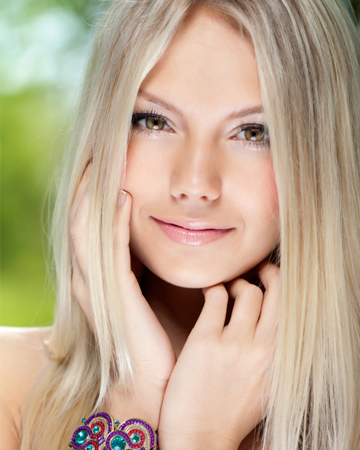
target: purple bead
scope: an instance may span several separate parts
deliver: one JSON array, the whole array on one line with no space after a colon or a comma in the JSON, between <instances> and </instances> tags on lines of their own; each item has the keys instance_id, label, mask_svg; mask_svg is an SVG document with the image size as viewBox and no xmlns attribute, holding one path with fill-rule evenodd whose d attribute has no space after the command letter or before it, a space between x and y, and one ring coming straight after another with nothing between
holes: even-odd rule
<instances>
[{"instance_id":1,"label":"purple bead","mask_svg":"<svg viewBox=\"0 0 360 450\"><path fill-rule=\"evenodd\" d=\"M105 441L103 437L104 436L100 436L98 439L98 442L100 445L104 443Z\"/></svg>"},{"instance_id":2,"label":"purple bead","mask_svg":"<svg viewBox=\"0 0 360 450\"><path fill-rule=\"evenodd\" d=\"M100 413L94 414L90 417L89 418L85 423L87 425L95 418L100 417L106 420L108 424L108 426L109 432L112 428L112 422L110 417L107 413L101 412Z\"/></svg>"}]
</instances>

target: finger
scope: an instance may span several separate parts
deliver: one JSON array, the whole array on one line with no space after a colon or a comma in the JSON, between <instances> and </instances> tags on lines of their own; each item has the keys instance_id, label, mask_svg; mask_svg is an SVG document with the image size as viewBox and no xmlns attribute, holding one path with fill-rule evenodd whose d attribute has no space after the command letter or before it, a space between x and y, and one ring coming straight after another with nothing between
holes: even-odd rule
<instances>
[{"instance_id":1,"label":"finger","mask_svg":"<svg viewBox=\"0 0 360 450\"><path fill-rule=\"evenodd\" d=\"M258 272L258 276L267 291L271 286L278 284L277 283L279 278L280 271L279 267L274 264L267 262L263 262L259 267Z\"/></svg>"},{"instance_id":2,"label":"finger","mask_svg":"<svg viewBox=\"0 0 360 450\"><path fill-rule=\"evenodd\" d=\"M73 270L71 284L71 292L72 296L79 305L84 313L91 328L94 333L93 318L91 312L90 300L90 296L89 289L79 269L78 265L74 265Z\"/></svg>"},{"instance_id":3,"label":"finger","mask_svg":"<svg viewBox=\"0 0 360 450\"><path fill-rule=\"evenodd\" d=\"M71 292L72 296L76 299L82 308L83 310L87 299L87 295L86 293L88 288L87 287L85 280L77 263L74 263L72 266Z\"/></svg>"},{"instance_id":4,"label":"finger","mask_svg":"<svg viewBox=\"0 0 360 450\"><path fill-rule=\"evenodd\" d=\"M114 243L114 257L116 273L120 275L127 275L131 270L131 265L129 244L130 240L130 220L132 200L131 195L125 191L121 190L118 194L115 230Z\"/></svg>"},{"instance_id":5,"label":"finger","mask_svg":"<svg viewBox=\"0 0 360 450\"><path fill-rule=\"evenodd\" d=\"M131 258L129 245L130 241L130 224L132 200L131 194L125 191L120 191L118 196L117 203L114 243L114 268L116 275L119 297L120 301L124 307L122 311L123 323L129 333L133 335L135 340L139 338L153 340L150 330L154 327L161 326L157 317L143 295L137 279L131 268ZM146 324L145 328L142 324Z\"/></svg>"},{"instance_id":6,"label":"finger","mask_svg":"<svg viewBox=\"0 0 360 450\"><path fill-rule=\"evenodd\" d=\"M92 162L90 162L86 168L81 180L71 207L69 215L69 223L71 224L75 217L77 209L80 203L83 196L85 190L88 186L90 182L92 170Z\"/></svg>"},{"instance_id":7,"label":"finger","mask_svg":"<svg viewBox=\"0 0 360 450\"><path fill-rule=\"evenodd\" d=\"M259 277L265 288L264 300L257 330L257 334L264 336L268 335L269 337L275 333L277 325L279 313L280 291L280 270L276 265L268 263L263 263L259 268Z\"/></svg>"},{"instance_id":8,"label":"finger","mask_svg":"<svg viewBox=\"0 0 360 450\"><path fill-rule=\"evenodd\" d=\"M194 328L198 332L206 334L214 334L220 336L223 330L225 321L228 302L228 294L223 284L219 284L214 286L203 289L205 300L203 308Z\"/></svg>"},{"instance_id":9,"label":"finger","mask_svg":"<svg viewBox=\"0 0 360 450\"><path fill-rule=\"evenodd\" d=\"M235 300L231 316L229 323L226 329L226 335L231 339L239 339L245 337L252 339L254 335L261 311L263 299L263 293L259 287L241 278L238 278L229 284L228 289L231 297L235 298Z\"/></svg>"},{"instance_id":10,"label":"finger","mask_svg":"<svg viewBox=\"0 0 360 450\"><path fill-rule=\"evenodd\" d=\"M72 250L72 266L71 264L72 272L72 281L74 277L74 274L79 274L86 285L87 285L87 279L81 269L78 263L75 252L76 251ZM72 243L71 246L73 247Z\"/></svg>"},{"instance_id":11,"label":"finger","mask_svg":"<svg viewBox=\"0 0 360 450\"><path fill-rule=\"evenodd\" d=\"M88 221L90 201L89 194L89 183L83 192L81 200L79 204L75 215L72 221L69 225L69 232L71 239L72 254L73 258L76 258L77 262L84 277L87 278L87 272L88 228L89 224Z\"/></svg>"}]
</instances>

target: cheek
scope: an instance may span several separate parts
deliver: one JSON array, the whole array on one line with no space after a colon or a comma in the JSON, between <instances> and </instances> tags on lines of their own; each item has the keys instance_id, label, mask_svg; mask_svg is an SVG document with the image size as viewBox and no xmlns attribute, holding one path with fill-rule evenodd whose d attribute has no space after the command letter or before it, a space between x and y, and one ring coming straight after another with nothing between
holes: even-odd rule
<instances>
[{"instance_id":1,"label":"cheek","mask_svg":"<svg viewBox=\"0 0 360 450\"><path fill-rule=\"evenodd\" d=\"M272 165L264 172L259 185L259 203L263 205L264 214L272 216L278 217L278 196L274 173Z\"/></svg>"},{"instance_id":2,"label":"cheek","mask_svg":"<svg viewBox=\"0 0 360 450\"><path fill-rule=\"evenodd\" d=\"M169 162L162 157L162 153L158 151L151 145L142 143L139 138L134 138L130 143L128 149L124 189L132 194L134 201L141 198L152 198L160 192L164 192L165 184L166 181L164 175L168 169Z\"/></svg>"},{"instance_id":3,"label":"cheek","mask_svg":"<svg viewBox=\"0 0 360 450\"><path fill-rule=\"evenodd\" d=\"M255 156L255 157L244 161L232 170L232 182L228 184L228 190L232 192L232 196L234 200L235 206L246 222L250 223L268 221L272 218L278 218L278 199L277 190L273 168L270 156L262 157Z\"/></svg>"},{"instance_id":4,"label":"cheek","mask_svg":"<svg viewBox=\"0 0 360 450\"><path fill-rule=\"evenodd\" d=\"M125 184L124 188L134 196L135 193L143 191L145 187L148 184L147 179L150 170L149 163L149 159L141 158L141 153L136 146L130 143L127 154L127 159L125 179Z\"/></svg>"},{"instance_id":5,"label":"cheek","mask_svg":"<svg viewBox=\"0 0 360 450\"><path fill-rule=\"evenodd\" d=\"M265 160L254 166L254 170L250 170L244 180L244 182L239 190L239 202L237 206L244 221L246 241L253 247L254 252L270 251L279 242L279 211L277 189L274 173L271 161Z\"/></svg>"},{"instance_id":6,"label":"cheek","mask_svg":"<svg viewBox=\"0 0 360 450\"><path fill-rule=\"evenodd\" d=\"M279 243L279 211L277 189L272 164L264 173L258 185L258 190L257 194L258 202L257 221L256 225L262 234L264 240L263 245L270 246L271 250L275 245ZM259 240L259 245L261 241Z\"/></svg>"}]
</instances>

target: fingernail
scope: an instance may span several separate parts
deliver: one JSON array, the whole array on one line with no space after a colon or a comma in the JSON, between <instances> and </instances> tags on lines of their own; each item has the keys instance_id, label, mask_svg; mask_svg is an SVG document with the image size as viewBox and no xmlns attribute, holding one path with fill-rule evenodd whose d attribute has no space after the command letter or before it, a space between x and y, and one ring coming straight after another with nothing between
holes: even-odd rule
<instances>
[{"instance_id":1,"label":"fingernail","mask_svg":"<svg viewBox=\"0 0 360 450\"><path fill-rule=\"evenodd\" d=\"M125 202L127 193L125 192L127 191L121 190L120 190L118 195L118 199L117 201L119 206L122 206Z\"/></svg>"}]
</instances>

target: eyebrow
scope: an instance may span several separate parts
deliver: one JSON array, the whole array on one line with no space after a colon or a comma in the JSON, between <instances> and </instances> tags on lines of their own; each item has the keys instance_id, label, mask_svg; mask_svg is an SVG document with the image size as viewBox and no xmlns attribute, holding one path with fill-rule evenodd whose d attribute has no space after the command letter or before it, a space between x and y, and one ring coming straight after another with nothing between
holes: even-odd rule
<instances>
[{"instance_id":1,"label":"eyebrow","mask_svg":"<svg viewBox=\"0 0 360 450\"><path fill-rule=\"evenodd\" d=\"M139 90L138 95L144 98L150 102L162 107L167 110L176 113L178 116L183 117L183 114L178 108L162 99L147 92L143 90ZM239 110L234 111L227 116L224 120L229 120L234 119L243 118L249 115L260 114L264 112L262 105L257 105L259 106L250 107Z\"/></svg>"}]
</instances>

